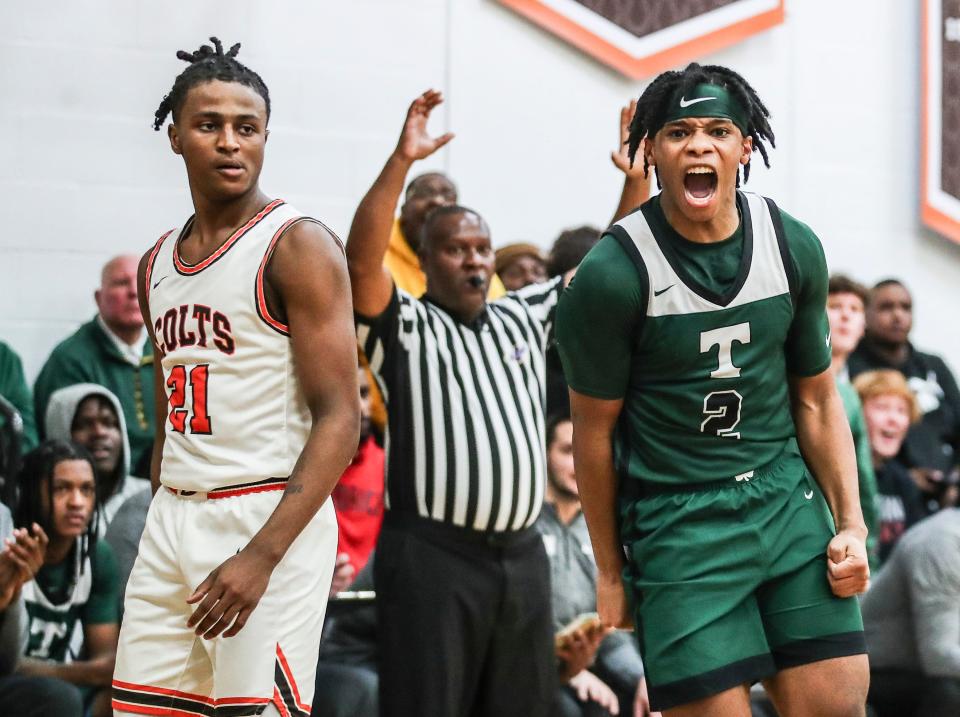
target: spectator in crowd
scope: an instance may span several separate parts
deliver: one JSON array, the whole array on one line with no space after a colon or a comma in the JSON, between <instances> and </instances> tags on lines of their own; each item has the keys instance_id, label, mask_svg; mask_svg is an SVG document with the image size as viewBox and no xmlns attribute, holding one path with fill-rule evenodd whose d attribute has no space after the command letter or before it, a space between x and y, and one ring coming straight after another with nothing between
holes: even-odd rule
<instances>
[{"instance_id":1,"label":"spectator in crowd","mask_svg":"<svg viewBox=\"0 0 960 717\"><path fill-rule=\"evenodd\" d=\"M534 523L540 509L545 478L543 391L544 353L561 284L559 279L485 302L494 267L489 228L476 212L454 205L438 207L428 216L421 233L420 257L427 279L427 293L421 301L398 289L382 266L394 208L410 166L447 143L453 135L431 138L426 131L428 115L442 100L440 94L430 90L411 103L397 147L357 209L346 246L359 338L388 402L387 504L375 565L378 616L380 711L385 715L446 715L459 713L465 704L477 705L483 712L532 717L545 714L555 686L549 604L549 565Z\"/></svg>"},{"instance_id":2,"label":"spectator in crowd","mask_svg":"<svg viewBox=\"0 0 960 717\"><path fill-rule=\"evenodd\" d=\"M116 396L105 387L94 384L77 384L56 390L50 397L45 418L45 435L50 439L77 443L86 449L93 459L100 512L99 535L103 536L109 524L121 506L129 497L149 487L149 479L130 475L130 451L124 414Z\"/></svg>"},{"instance_id":3,"label":"spectator in crowd","mask_svg":"<svg viewBox=\"0 0 960 717\"><path fill-rule=\"evenodd\" d=\"M578 266L580 262L599 240L601 235L600 229L587 225L565 230L554 241L547 260L548 276L561 276ZM546 403L548 413L569 413L569 393L556 345L552 345L548 350L546 360L547 370Z\"/></svg>"},{"instance_id":4,"label":"spectator in crowd","mask_svg":"<svg viewBox=\"0 0 960 717\"><path fill-rule=\"evenodd\" d=\"M419 254L422 231L426 216L436 207L452 205L458 203L458 190L452 180L441 172L428 172L414 178L407 186L399 215L393 222L388 246L384 258L384 266L389 272L398 289L418 298L426 292L426 277L420 262ZM488 297L495 300L506 292L498 276L491 279Z\"/></svg>"},{"instance_id":5,"label":"spectator in crowd","mask_svg":"<svg viewBox=\"0 0 960 717\"><path fill-rule=\"evenodd\" d=\"M41 527L35 524L29 528L14 529L12 517L7 507L0 504L0 536L4 541L4 546L0 552L0 704L3 714L19 717L80 717L83 713L82 699L76 689L52 678L32 677L15 674L17 663L26 646L26 615L21 590L22 586L32 580L43 563L48 538Z\"/></svg>"},{"instance_id":6,"label":"spectator in crowd","mask_svg":"<svg viewBox=\"0 0 960 717\"><path fill-rule=\"evenodd\" d=\"M495 272L501 279L507 291L515 291L531 284L544 283L547 279L546 266L544 258L539 248L531 243L514 243L503 246L495 251Z\"/></svg>"},{"instance_id":7,"label":"spectator in crowd","mask_svg":"<svg viewBox=\"0 0 960 717\"><path fill-rule=\"evenodd\" d=\"M827 312L831 334L832 369L850 426L856 452L861 507L868 532L866 544L872 569L879 568L877 549L878 526L877 509L877 489L869 438L867 433L860 400L850 380L846 365L847 359L864 335L867 290L864 286L844 275L837 274L830 277L828 283Z\"/></svg>"},{"instance_id":8,"label":"spectator in crowd","mask_svg":"<svg viewBox=\"0 0 960 717\"><path fill-rule=\"evenodd\" d=\"M572 424L569 415L559 414L549 418L546 429L547 481L544 507L536 524L542 535L546 551L550 560L552 604L555 628L559 630L581 614L596 612L596 570L589 536L581 508L573 461ZM615 632L604 637L600 643L593 666L570 676L569 683L561 688L559 716L579 717L598 713L598 707L603 709L602 714L623 712L638 699L643 703L637 706L638 714L646 714L645 692L640 685L643 674L643 666L636 643L627 632Z\"/></svg>"},{"instance_id":9,"label":"spectator in crowd","mask_svg":"<svg viewBox=\"0 0 960 717\"><path fill-rule=\"evenodd\" d=\"M924 494L928 513L957 502L956 470L960 445L960 392L953 374L939 356L919 351L909 341L913 311L912 297L904 284L896 279L886 279L876 284L870 292L866 314L866 332L864 338L849 358L848 365L851 377L872 369L894 369L904 374L916 398L923 418L908 432L900 458Z\"/></svg>"},{"instance_id":10,"label":"spectator in crowd","mask_svg":"<svg viewBox=\"0 0 960 717\"><path fill-rule=\"evenodd\" d=\"M342 612L338 613L339 603L331 602L320 650L314 693L313 714L325 717L379 717L377 608L370 602L360 602L354 605L343 604ZM372 553L350 587L351 591L363 592L374 590L374 568L375 554Z\"/></svg>"},{"instance_id":11,"label":"spectator in crowd","mask_svg":"<svg viewBox=\"0 0 960 717\"><path fill-rule=\"evenodd\" d=\"M945 509L912 528L899 543L862 602L862 611L871 667L871 680L868 701L879 717L946 717L960 714L960 563L960 509Z\"/></svg>"},{"instance_id":12,"label":"spectator in crowd","mask_svg":"<svg viewBox=\"0 0 960 717\"><path fill-rule=\"evenodd\" d=\"M547 269L549 277L560 276L578 266L589 251L599 240L603 233L597 228L588 224L562 231L555 240L552 246L547 259Z\"/></svg>"},{"instance_id":13,"label":"spectator in crowd","mask_svg":"<svg viewBox=\"0 0 960 717\"><path fill-rule=\"evenodd\" d=\"M862 402L877 484L878 504L878 556L880 564L885 562L893 547L908 528L923 518L925 514L919 489L897 457L909 428L920 417L917 402L902 374L890 369L863 372L853 382Z\"/></svg>"},{"instance_id":14,"label":"spectator in crowd","mask_svg":"<svg viewBox=\"0 0 960 717\"><path fill-rule=\"evenodd\" d=\"M146 518L153 495L152 490L149 484L125 500L110 521L103 538L114 553L117 569L117 580L118 614L122 616L126 585L138 553L140 540L146 523Z\"/></svg>"},{"instance_id":15,"label":"spectator in crowd","mask_svg":"<svg viewBox=\"0 0 960 717\"><path fill-rule=\"evenodd\" d=\"M145 475L149 472L140 466L148 460L154 432L154 388L152 348L144 329L137 298L136 281L138 258L134 256L119 256L109 261L103 268L100 287L94 295L98 309L96 317L56 346L37 377L34 388L34 403L38 422L44 419L50 397L56 389L78 383L94 383L106 387L118 397L128 426L131 449L130 462L137 474Z\"/></svg>"},{"instance_id":16,"label":"spectator in crowd","mask_svg":"<svg viewBox=\"0 0 960 717\"><path fill-rule=\"evenodd\" d=\"M94 717L111 714L110 691L118 634L116 566L112 552L104 542L97 540L96 525L97 501L93 462L85 448L61 441L47 440L26 456L20 480L21 496L15 520L20 526L40 524L49 536L44 562L33 580L23 587L29 626L29 643L17 670L23 675L54 678L79 688L85 705Z\"/></svg>"},{"instance_id":17,"label":"spectator in crowd","mask_svg":"<svg viewBox=\"0 0 960 717\"><path fill-rule=\"evenodd\" d=\"M32 396L24 374L22 363L20 358L7 343L0 341L0 396L12 404L20 415L23 422L23 443L21 447L24 453L37 445L37 435Z\"/></svg>"},{"instance_id":18,"label":"spectator in crowd","mask_svg":"<svg viewBox=\"0 0 960 717\"><path fill-rule=\"evenodd\" d=\"M372 433L370 384L365 369L358 368L361 412L360 440L357 453L332 492L333 503L336 510L339 533L338 552L340 561L345 557L351 568L346 584L353 582L353 577L363 569L376 543L383 517L384 473L384 451L376 442Z\"/></svg>"}]
</instances>

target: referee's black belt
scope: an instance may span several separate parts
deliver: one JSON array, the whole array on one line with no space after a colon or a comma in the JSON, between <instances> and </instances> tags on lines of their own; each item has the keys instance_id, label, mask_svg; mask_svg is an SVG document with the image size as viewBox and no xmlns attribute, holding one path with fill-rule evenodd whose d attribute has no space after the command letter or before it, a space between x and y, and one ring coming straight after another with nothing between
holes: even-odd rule
<instances>
[{"instance_id":1,"label":"referee's black belt","mask_svg":"<svg viewBox=\"0 0 960 717\"><path fill-rule=\"evenodd\" d=\"M383 526L387 528L402 531L407 531L431 540L498 549L523 549L541 540L539 531L533 525L516 531L481 531L427 518L414 514L387 509L384 514Z\"/></svg>"}]
</instances>

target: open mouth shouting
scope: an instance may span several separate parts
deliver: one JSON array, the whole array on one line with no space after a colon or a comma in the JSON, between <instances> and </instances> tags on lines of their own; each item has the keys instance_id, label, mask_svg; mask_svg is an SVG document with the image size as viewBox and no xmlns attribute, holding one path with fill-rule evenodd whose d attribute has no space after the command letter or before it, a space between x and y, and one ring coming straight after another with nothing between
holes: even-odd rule
<instances>
[{"instance_id":1,"label":"open mouth shouting","mask_svg":"<svg viewBox=\"0 0 960 717\"><path fill-rule=\"evenodd\" d=\"M706 166L696 166L687 170L684 176L684 189L687 202L694 206L701 207L708 205L716 193L718 184L718 178L714 169Z\"/></svg>"}]
</instances>

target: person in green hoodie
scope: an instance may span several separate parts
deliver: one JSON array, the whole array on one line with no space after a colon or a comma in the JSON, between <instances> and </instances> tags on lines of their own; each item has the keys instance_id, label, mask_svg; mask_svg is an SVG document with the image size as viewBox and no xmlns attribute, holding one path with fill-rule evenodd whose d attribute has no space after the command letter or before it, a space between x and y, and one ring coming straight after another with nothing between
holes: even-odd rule
<instances>
[{"instance_id":1,"label":"person in green hoodie","mask_svg":"<svg viewBox=\"0 0 960 717\"><path fill-rule=\"evenodd\" d=\"M10 402L19 413L23 422L23 440L22 451L28 451L37 445L37 436L33 405L30 390L25 378L21 359L9 345L0 340L0 396ZM4 419L0 419L1 426Z\"/></svg>"},{"instance_id":2,"label":"person in green hoodie","mask_svg":"<svg viewBox=\"0 0 960 717\"><path fill-rule=\"evenodd\" d=\"M110 260L103 268L100 288L93 294L99 311L96 316L55 347L37 378L34 388L34 405L37 418L45 417L49 398L56 389L79 383L94 383L104 386L116 395L123 409L130 440L132 466L139 466L142 460L148 460L154 434L154 404L153 359L151 344L147 341L137 298L136 278L138 258L133 256L119 256Z\"/></svg>"}]
</instances>

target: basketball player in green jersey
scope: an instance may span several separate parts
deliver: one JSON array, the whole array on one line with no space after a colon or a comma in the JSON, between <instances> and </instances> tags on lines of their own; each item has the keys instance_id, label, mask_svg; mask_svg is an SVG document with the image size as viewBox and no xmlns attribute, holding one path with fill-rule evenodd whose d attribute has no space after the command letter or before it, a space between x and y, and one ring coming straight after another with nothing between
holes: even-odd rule
<instances>
[{"instance_id":1,"label":"basketball player in green jersey","mask_svg":"<svg viewBox=\"0 0 960 717\"><path fill-rule=\"evenodd\" d=\"M598 567L598 610L606 626L635 626L644 660L652 708L672 717L697 715L749 717L749 685L761 679L781 716L863 716L869 678L857 594L867 589L869 574L852 439L831 374L830 338L825 308L828 277L821 245L809 228L781 211L770 200L738 190L741 166L746 182L753 150L768 158L764 142L774 145L766 108L746 81L726 67L691 65L683 71L660 74L639 98L628 141L632 158L641 147L645 168L654 167L662 192L613 226L586 258L559 305L557 335L571 394L577 479Z\"/></svg>"}]
</instances>

